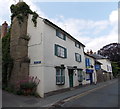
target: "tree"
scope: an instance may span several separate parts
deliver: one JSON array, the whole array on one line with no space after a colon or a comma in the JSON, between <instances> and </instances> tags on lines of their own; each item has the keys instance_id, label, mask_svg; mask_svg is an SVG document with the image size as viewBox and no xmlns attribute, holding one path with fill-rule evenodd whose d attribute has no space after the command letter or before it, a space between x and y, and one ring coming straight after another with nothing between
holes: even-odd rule
<instances>
[{"instance_id":1,"label":"tree","mask_svg":"<svg viewBox=\"0 0 120 109\"><path fill-rule=\"evenodd\" d=\"M120 75L120 43L112 43L110 44L109 44L105 46L99 50L98 49L98 54L99 54L108 58L108 60L109 58L111 62L112 60L112 65L113 73L114 77L118 77L116 76Z\"/></svg>"}]
</instances>

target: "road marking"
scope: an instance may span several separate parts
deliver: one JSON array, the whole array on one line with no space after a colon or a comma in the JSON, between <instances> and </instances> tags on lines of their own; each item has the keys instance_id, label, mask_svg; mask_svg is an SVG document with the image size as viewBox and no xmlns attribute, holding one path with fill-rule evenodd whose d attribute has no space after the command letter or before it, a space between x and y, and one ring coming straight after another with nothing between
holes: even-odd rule
<instances>
[{"instance_id":1,"label":"road marking","mask_svg":"<svg viewBox=\"0 0 120 109\"><path fill-rule=\"evenodd\" d=\"M88 94L102 88L114 83L116 82L111 82L113 83L109 83L109 84L98 87L87 91L80 94L74 96L64 100L62 101L67 102L71 100L79 98Z\"/></svg>"}]
</instances>

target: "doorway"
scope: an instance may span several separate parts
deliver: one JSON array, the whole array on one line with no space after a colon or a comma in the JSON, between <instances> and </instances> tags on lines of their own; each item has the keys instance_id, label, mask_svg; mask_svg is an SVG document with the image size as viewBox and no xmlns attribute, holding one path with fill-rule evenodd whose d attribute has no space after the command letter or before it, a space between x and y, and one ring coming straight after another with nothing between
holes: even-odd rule
<instances>
[{"instance_id":1,"label":"doorway","mask_svg":"<svg viewBox=\"0 0 120 109\"><path fill-rule=\"evenodd\" d=\"M73 69L68 69L69 77L69 86L72 87L73 87Z\"/></svg>"},{"instance_id":2,"label":"doorway","mask_svg":"<svg viewBox=\"0 0 120 109\"><path fill-rule=\"evenodd\" d=\"M91 74L90 72L90 82L92 85L93 81L92 72Z\"/></svg>"}]
</instances>

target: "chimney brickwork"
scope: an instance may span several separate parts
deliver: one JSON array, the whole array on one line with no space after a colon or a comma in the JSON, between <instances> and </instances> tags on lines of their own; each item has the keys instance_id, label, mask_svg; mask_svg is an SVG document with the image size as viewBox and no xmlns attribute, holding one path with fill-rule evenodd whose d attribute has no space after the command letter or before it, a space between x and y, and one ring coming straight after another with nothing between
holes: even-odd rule
<instances>
[{"instance_id":1,"label":"chimney brickwork","mask_svg":"<svg viewBox=\"0 0 120 109\"><path fill-rule=\"evenodd\" d=\"M1 33L1 40L7 33L8 23L7 25L6 21L2 24Z\"/></svg>"}]
</instances>

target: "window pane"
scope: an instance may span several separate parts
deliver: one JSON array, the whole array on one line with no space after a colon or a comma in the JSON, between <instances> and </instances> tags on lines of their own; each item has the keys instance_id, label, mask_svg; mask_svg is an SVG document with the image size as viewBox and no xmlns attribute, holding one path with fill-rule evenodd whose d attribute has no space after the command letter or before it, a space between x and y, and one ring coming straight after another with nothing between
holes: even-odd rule
<instances>
[{"instance_id":1,"label":"window pane","mask_svg":"<svg viewBox=\"0 0 120 109\"><path fill-rule=\"evenodd\" d=\"M61 76L61 83L64 84L65 80L65 76Z\"/></svg>"},{"instance_id":2,"label":"window pane","mask_svg":"<svg viewBox=\"0 0 120 109\"><path fill-rule=\"evenodd\" d=\"M81 55L77 53L75 53L75 55L76 61L81 62Z\"/></svg>"},{"instance_id":3,"label":"window pane","mask_svg":"<svg viewBox=\"0 0 120 109\"><path fill-rule=\"evenodd\" d=\"M80 44L76 42L75 41L75 46L78 48L80 48Z\"/></svg>"},{"instance_id":4,"label":"window pane","mask_svg":"<svg viewBox=\"0 0 120 109\"><path fill-rule=\"evenodd\" d=\"M63 48L61 48L61 57L65 57L65 52Z\"/></svg>"},{"instance_id":5,"label":"window pane","mask_svg":"<svg viewBox=\"0 0 120 109\"><path fill-rule=\"evenodd\" d=\"M61 70L57 68L56 71L56 75L61 75L60 71Z\"/></svg>"},{"instance_id":6,"label":"window pane","mask_svg":"<svg viewBox=\"0 0 120 109\"><path fill-rule=\"evenodd\" d=\"M64 36L61 32L59 36L63 39L64 39Z\"/></svg>"},{"instance_id":7,"label":"window pane","mask_svg":"<svg viewBox=\"0 0 120 109\"><path fill-rule=\"evenodd\" d=\"M58 45L58 51L57 49L58 53L57 52L58 56L61 56L61 49Z\"/></svg>"},{"instance_id":8,"label":"window pane","mask_svg":"<svg viewBox=\"0 0 120 109\"><path fill-rule=\"evenodd\" d=\"M65 74L65 69L61 69L61 75L64 76Z\"/></svg>"},{"instance_id":9,"label":"window pane","mask_svg":"<svg viewBox=\"0 0 120 109\"><path fill-rule=\"evenodd\" d=\"M65 73L65 69L57 68L56 71L56 84L64 84L65 80L65 75L64 77Z\"/></svg>"},{"instance_id":10,"label":"window pane","mask_svg":"<svg viewBox=\"0 0 120 109\"><path fill-rule=\"evenodd\" d=\"M61 39L66 40L66 36L62 33L60 31L56 30L56 36L60 37Z\"/></svg>"},{"instance_id":11,"label":"window pane","mask_svg":"<svg viewBox=\"0 0 120 109\"><path fill-rule=\"evenodd\" d=\"M58 46L58 51L57 49L58 53L57 52L58 56L65 57L65 52L64 48Z\"/></svg>"},{"instance_id":12,"label":"window pane","mask_svg":"<svg viewBox=\"0 0 120 109\"><path fill-rule=\"evenodd\" d=\"M61 81L61 77L60 76L56 76L56 83L58 84L59 83L60 85Z\"/></svg>"}]
</instances>

